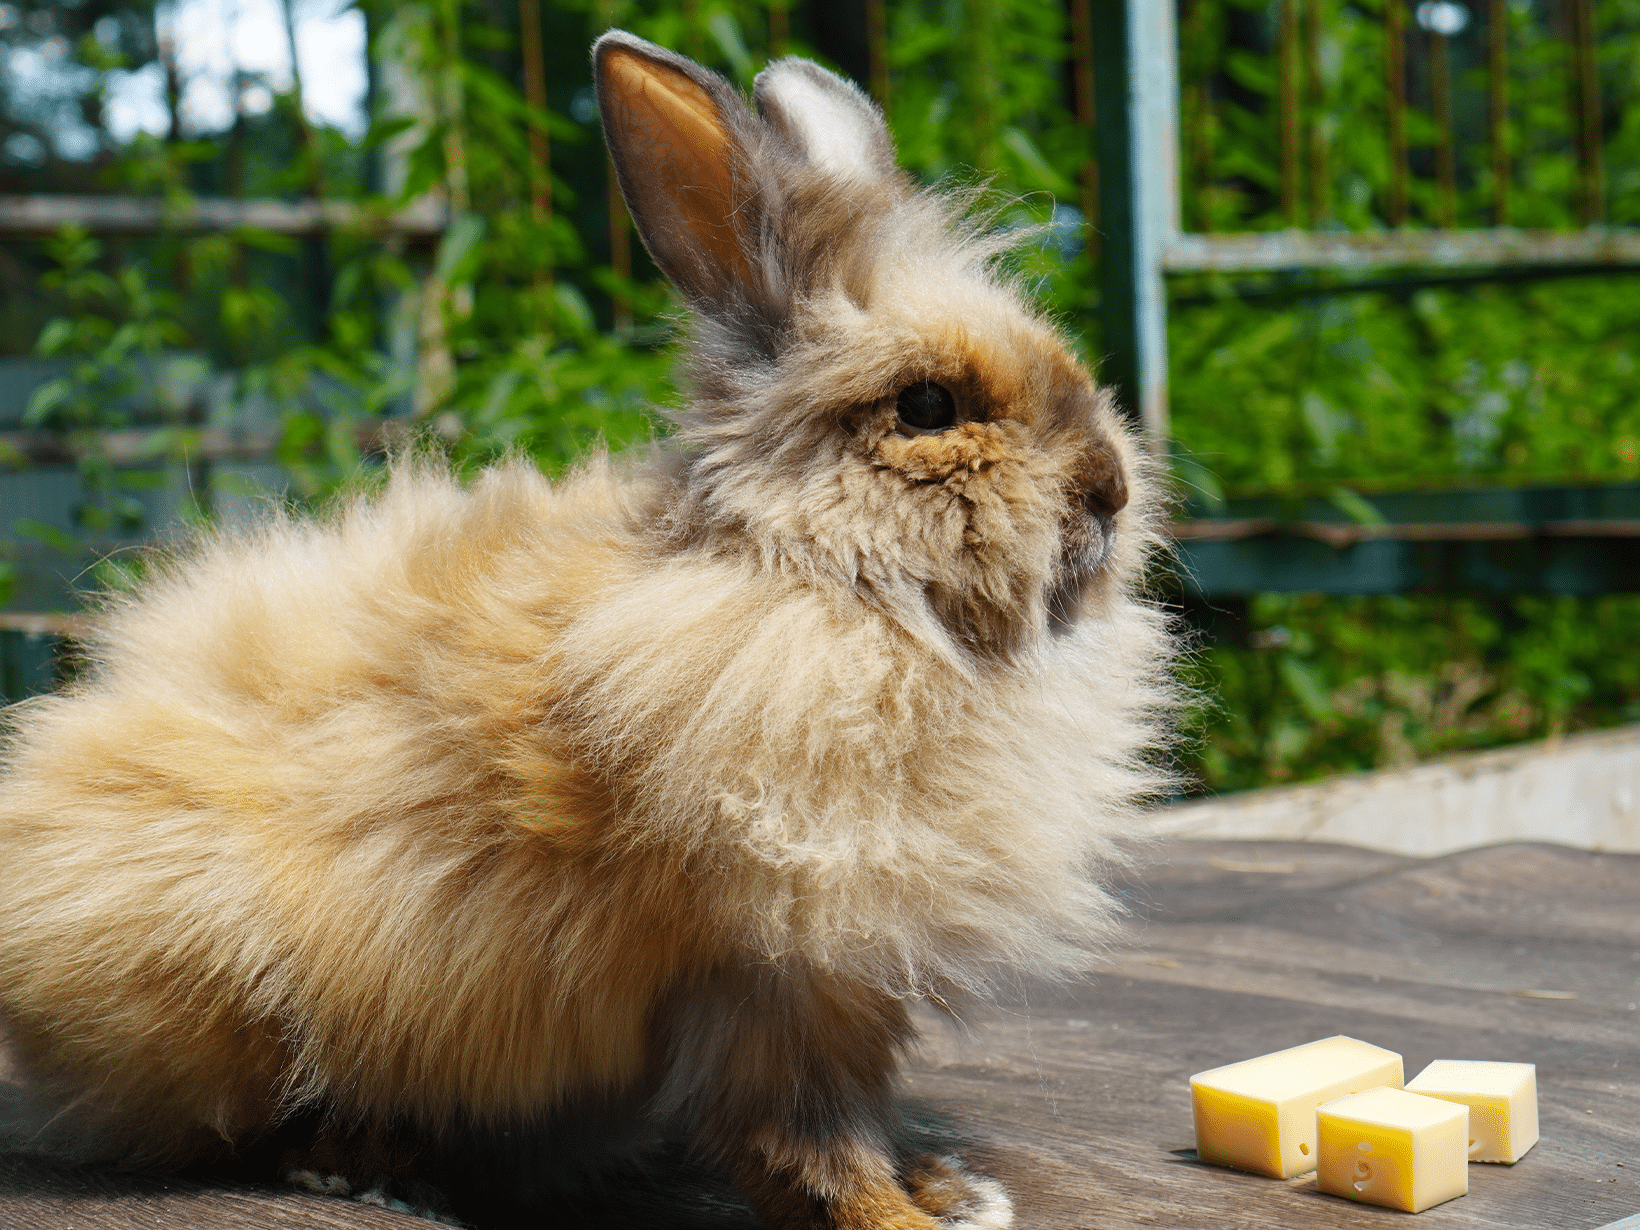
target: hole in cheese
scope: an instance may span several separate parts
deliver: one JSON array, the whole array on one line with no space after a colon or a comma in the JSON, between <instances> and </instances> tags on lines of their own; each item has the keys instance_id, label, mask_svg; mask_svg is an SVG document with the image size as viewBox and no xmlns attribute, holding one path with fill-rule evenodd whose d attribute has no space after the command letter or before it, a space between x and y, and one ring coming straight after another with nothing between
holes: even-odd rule
<instances>
[{"instance_id":1,"label":"hole in cheese","mask_svg":"<svg viewBox=\"0 0 1640 1230\"><path fill-rule=\"evenodd\" d=\"M1357 1191L1364 1191L1373 1178L1373 1169L1364 1159L1357 1159L1355 1167L1356 1181L1352 1184ZM1369 1153L1373 1150L1370 1142L1362 1141L1356 1146L1363 1153Z\"/></svg>"},{"instance_id":2,"label":"hole in cheese","mask_svg":"<svg viewBox=\"0 0 1640 1230\"><path fill-rule=\"evenodd\" d=\"M1310 1153L1310 1149L1307 1143L1300 1142L1298 1147L1301 1154L1307 1157Z\"/></svg>"},{"instance_id":3,"label":"hole in cheese","mask_svg":"<svg viewBox=\"0 0 1640 1230\"><path fill-rule=\"evenodd\" d=\"M1381 1088L1333 1102L1318 1113L1317 1158L1317 1190L1413 1213L1463 1194L1468 1188L1468 1161L1464 1148L1470 1137L1467 1107L1390 1088ZM1475 1138L1484 1140L1484 1133L1476 1131Z\"/></svg>"}]
</instances>

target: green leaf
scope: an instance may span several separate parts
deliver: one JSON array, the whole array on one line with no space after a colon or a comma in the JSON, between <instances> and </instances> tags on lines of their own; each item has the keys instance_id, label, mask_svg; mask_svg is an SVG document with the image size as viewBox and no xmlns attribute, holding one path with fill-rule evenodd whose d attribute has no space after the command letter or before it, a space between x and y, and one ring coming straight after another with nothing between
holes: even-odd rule
<instances>
[{"instance_id":1,"label":"green leaf","mask_svg":"<svg viewBox=\"0 0 1640 1230\"><path fill-rule=\"evenodd\" d=\"M146 562L141 556L131 557L120 557L110 556L98 560L92 567L91 574L98 587L103 590L116 593L136 592L147 572Z\"/></svg>"},{"instance_id":2,"label":"green leaf","mask_svg":"<svg viewBox=\"0 0 1640 1230\"><path fill-rule=\"evenodd\" d=\"M61 529L44 522L27 518L20 518L13 521L13 531L22 536L32 539L70 556L78 556L83 553L83 548L77 539Z\"/></svg>"},{"instance_id":3,"label":"green leaf","mask_svg":"<svg viewBox=\"0 0 1640 1230\"><path fill-rule=\"evenodd\" d=\"M1052 168L1041 152L1024 131L1016 127L1010 127L1004 133L1003 142L1017 157L1029 175L1036 181L1037 185L1064 199L1076 198L1080 192L1071 182Z\"/></svg>"},{"instance_id":4,"label":"green leaf","mask_svg":"<svg viewBox=\"0 0 1640 1230\"><path fill-rule=\"evenodd\" d=\"M1315 668L1304 660L1292 654L1282 653L1277 661L1277 669L1284 683L1312 722L1326 722L1335 715L1336 710L1327 690Z\"/></svg>"},{"instance_id":5,"label":"green leaf","mask_svg":"<svg viewBox=\"0 0 1640 1230\"><path fill-rule=\"evenodd\" d=\"M468 258L483 237L486 227L485 220L477 214L467 213L455 218L440 243L435 261L434 274L448 285L453 281L459 268Z\"/></svg>"},{"instance_id":6,"label":"green leaf","mask_svg":"<svg viewBox=\"0 0 1640 1230\"><path fill-rule=\"evenodd\" d=\"M77 322L61 317L48 321L41 331L36 343L35 349L37 353L49 356L65 352L73 346L78 335Z\"/></svg>"},{"instance_id":7,"label":"green leaf","mask_svg":"<svg viewBox=\"0 0 1640 1230\"><path fill-rule=\"evenodd\" d=\"M1336 486L1328 492L1328 501L1336 508L1357 524L1368 527L1382 527L1388 524L1386 520L1375 506L1358 493L1344 486Z\"/></svg>"},{"instance_id":8,"label":"green leaf","mask_svg":"<svg viewBox=\"0 0 1640 1230\"><path fill-rule=\"evenodd\" d=\"M755 67L737 20L729 11L720 10L711 14L707 21L708 30L739 78L744 82L750 80L754 75Z\"/></svg>"},{"instance_id":9,"label":"green leaf","mask_svg":"<svg viewBox=\"0 0 1640 1230\"><path fill-rule=\"evenodd\" d=\"M218 491L250 499L266 499L269 493L258 483L246 475L214 466L210 473L209 483L212 491Z\"/></svg>"},{"instance_id":10,"label":"green leaf","mask_svg":"<svg viewBox=\"0 0 1640 1230\"><path fill-rule=\"evenodd\" d=\"M49 420L54 413L70 402L77 390L75 382L67 378L59 378L47 382L36 389L30 398L22 420L25 425L38 426Z\"/></svg>"},{"instance_id":11,"label":"green leaf","mask_svg":"<svg viewBox=\"0 0 1640 1230\"><path fill-rule=\"evenodd\" d=\"M595 330L595 323L590 305L578 288L567 282L560 282L553 288L556 301L573 328L584 333L589 333Z\"/></svg>"}]
</instances>

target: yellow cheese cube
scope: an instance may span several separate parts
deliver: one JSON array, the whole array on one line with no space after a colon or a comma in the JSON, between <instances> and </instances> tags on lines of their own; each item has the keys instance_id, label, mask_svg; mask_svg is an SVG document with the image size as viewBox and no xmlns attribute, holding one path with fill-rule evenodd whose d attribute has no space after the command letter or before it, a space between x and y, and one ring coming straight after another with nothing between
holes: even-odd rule
<instances>
[{"instance_id":1,"label":"yellow cheese cube","mask_svg":"<svg viewBox=\"0 0 1640 1230\"><path fill-rule=\"evenodd\" d=\"M1318 1190L1331 1194L1416 1213L1467 1193L1468 1108L1464 1105L1391 1088L1377 1088L1328 1103L1317 1112L1319 1143Z\"/></svg>"},{"instance_id":2,"label":"yellow cheese cube","mask_svg":"<svg viewBox=\"0 0 1640 1230\"><path fill-rule=\"evenodd\" d=\"M1469 1109L1469 1161L1514 1164L1539 1140L1539 1129L1534 1065L1522 1063L1436 1060L1405 1087L1422 1095L1465 1104Z\"/></svg>"},{"instance_id":3,"label":"yellow cheese cube","mask_svg":"<svg viewBox=\"0 0 1640 1230\"><path fill-rule=\"evenodd\" d=\"M1346 1036L1336 1036L1196 1074L1191 1080L1198 1157L1207 1161L1284 1179L1316 1169L1316 1110L1320 1105L1351 1093L1382 1086L1402 1086L1402 1060L1398 1054Z\"/></svg>"}]
</instances>

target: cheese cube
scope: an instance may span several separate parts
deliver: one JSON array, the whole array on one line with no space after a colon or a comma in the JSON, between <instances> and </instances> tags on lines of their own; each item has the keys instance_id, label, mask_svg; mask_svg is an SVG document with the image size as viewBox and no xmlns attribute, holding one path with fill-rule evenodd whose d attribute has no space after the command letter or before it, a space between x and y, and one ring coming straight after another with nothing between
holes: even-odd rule
<instances>
[{"instance_id":1,"label":"cheese cube","mask_svg":"<svg viewBox=\"0 0 1640 1230\"><path fill-rule=\"evenodd\" d=\"M1514 1164L1539 1140L1539 1130L1534 1065L1522 1063L1438 1060L1430 1064L1405 1088L1409 1091L1466 1105L1469 1109L1469 1161Z\"/></svg>"},{"instance_id":2,"label":"cheese cube","mask_svg":"<svg viewBox=\"0 0 1640 1230\"><path fill-rule=\"evenodd\" d=\"M1415 1213L1467 1193L1468 1111L1466 1106L1392 1088L1376 1088L1328 1103L1317 1112L1319 1144L1318 1187L1319 1191Z\"/></svg>"},{"instance_id":3,"label":"cheese cube","mask_svg":"<svg viewBox=\"0 0 1640 1230\"><path fill-rule=\"evenodd\" d=\"M1351 1093L1382 1086L1401 1087L1403 1074L1400 1055L1346 1036L1337 1036L1199 1073L1191 1078L1198 1155L1202 1160L1284 1179L1316 1169L1316 1110L1320 1105Z\"/></svg>"}]
</instances>

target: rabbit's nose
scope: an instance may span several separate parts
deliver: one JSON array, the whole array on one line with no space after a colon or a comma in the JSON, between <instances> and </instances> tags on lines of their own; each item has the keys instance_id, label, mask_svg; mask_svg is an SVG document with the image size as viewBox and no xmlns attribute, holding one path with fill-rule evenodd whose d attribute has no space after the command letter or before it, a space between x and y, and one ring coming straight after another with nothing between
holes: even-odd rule
<instances>
[{"instance_id":1,"label":"rabbit's nose","mask_svg":"<svg viewBox=\"0 0 1640 1230\"><path fill-rule=\"evenodd\" d=\"M1081 501L1085 509L1093 516L1108 519L1113 517L1125 507L1129 499L1128 486L1123 468L1118 460L1108 452L1098 456L1097 461L1082 483Z\"/></svg>"}]
</instances>

